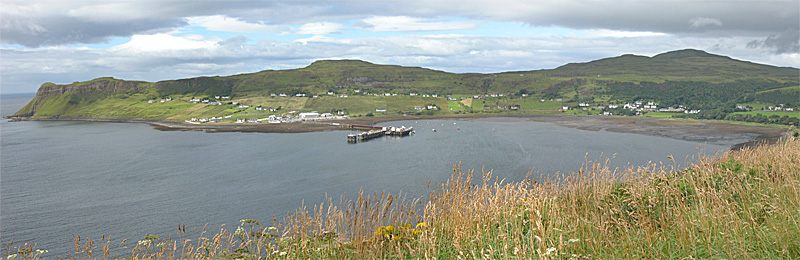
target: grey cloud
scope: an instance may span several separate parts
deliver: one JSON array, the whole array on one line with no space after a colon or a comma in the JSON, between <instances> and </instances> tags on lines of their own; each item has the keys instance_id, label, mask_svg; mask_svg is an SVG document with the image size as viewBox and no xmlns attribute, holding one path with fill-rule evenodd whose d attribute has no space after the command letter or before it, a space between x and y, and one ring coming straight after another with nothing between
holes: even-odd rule
<instances>
[{"instance_id":1,"label":"grey cloud","mask_svg":"<svg viewBox=\"0 0 800 260\"><path fill-rule=\"evenodd\" d=\"M769 35L766 39L762 40L755 40L747 43L746 47L753 49L759 48L768 50L775 54L792 53L800 53L800 30L793 30L789 29L781 33Z\"/></svg>"},{"instance_id":2,"label":"grey cloud","mask_svg":"<svg viewBox=\"0 0 800 260\"><path fill-rule=\"evenodd\" d=\"M459 17L521 22L536 26L556 26L580 29L601 29L660 32L680 35L718 37L767 35L778 33L786 28L798 29L800 17L800 1L690 1L686 0L632 1L593 1L559 0L541 1L507 0L484 1L480 0L446 1L419 0L415 1L234 1L147 1L115 2L127 16L117 19L111 14L103 16L103 10L91 11L109 5L107 1L68 2L42 13L32 13L3 11L0 42L30 46L41 46L77 43L94 43L106 41L110 37L118 36L122 37L154 31L166 31L186 26L184 18L193 16L222 15L247 21L274 25L301 24L310 22L359 20L372 16L406 16L426 18ZM80 10L90 17L69 15L76 10ZM36 1L31 0L19 5L36 5ZM38 4L47 8L49 2Z\"/></svg>"},{"instance_id":3,"label":"grey cloud","mask_svg":"<svg viewBox=\"0 0 800 260\"><path fill-rule=\"evenodd\" d=\"M695 34L713 31L742 32L774 32L775 28L798 27L800 2L796 1L621 1L523 1L509 0L483 1L476 0L462 4L440 4L435 6L444 12L508 21L519 21L538 26L557 26L581 29L602 29L661 32L675 34ZM698 22L693 28L692 21Z\"/></svg>"},{"instance_id":4,"label":"grey cloud","mask_svg":"<svg viewBox=\"0 0 800 260\"><path fill-rule=\"evenodd\" d=\"M156 19L131 23L96 22L61 16L43 18L35 21L27 21L24 25L13 26L11 21L4 21L0 31L1 36L0 42L10 44L18 44L30 47L83 43L98 43L107 41L111 37L125 37L136 33L151 32L184 26L186 22L181 19ZM3 19L12 19L16 17L3 17Z\"/></svg>"}]
</instances>

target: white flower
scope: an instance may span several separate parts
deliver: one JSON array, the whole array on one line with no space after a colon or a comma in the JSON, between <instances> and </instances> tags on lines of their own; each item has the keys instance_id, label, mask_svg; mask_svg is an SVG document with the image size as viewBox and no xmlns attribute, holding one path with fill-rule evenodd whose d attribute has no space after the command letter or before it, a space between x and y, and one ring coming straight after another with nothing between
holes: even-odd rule
<instances>
[{"instance_id":1,"label":"white flower","mask_svg":"<svg viewBox=\"0 0 800 260\"><path fill-rule=\"evenodd\" d=\"M279 254L280 256L284 256L288 253L286 252L280 252Z\"/></svg>"},{"instance_id":2,"label":"white flower","mask_svg":"<svg viewBox=\"0 0 800 260\"><path fill-rule=\"evenodd\" d=\"M244 232L244 228L240 226L239 228L238 226L234 234L236 236L242 235Z\"/></svg>"},{"instance_id":3,"label":"white flower","mask_svg":"<svg viewBox=\"0 0 800 260\"><path fill-rule=\"evenodd\" d=\"M578 242L581 240L579 239L570 239L569 238L568 243Z\"/></svg>"},{"instance_id":4,"label":"white flower","mask_svg":"<svg viewBox=\"0 0 800 260\"><path fill-rule=\"evenodd\" d=\"M270 232L276 232L277 230L277 228L273 226L271 226L266 229Z\"/></svg>"},{"instance_id":5,"label":"white flower","mask_svg":"<svg viewBox=\"0 0 800 260\"><path fill-rule=\"evenodd\" d=\"M48 250L37 249L36 252L38 255L44 254L48 252Z\"/></svg>"},{"instance_id":6,"label":"white flower","mask_svg":"<svg viewBox=\"0 0 800 260\"><path fill-rule=\"evenodd\" d=\"M556 251L557 249L554 247L550 247L552 248L547 248L547 250L545 254L543 255L550 255L551 253Z\"/></svg>"},{"instance_id":7,"label":"white flower","mask_svg":"<svg viewBox=\"0 0 800 260\"><path fill-rule=\"evenodd\" d=\"M8 260L13 259L15 259L17 256L17 254L10 254L12 255L8 255L7 258Z\"/></svg>"}]
</instances>

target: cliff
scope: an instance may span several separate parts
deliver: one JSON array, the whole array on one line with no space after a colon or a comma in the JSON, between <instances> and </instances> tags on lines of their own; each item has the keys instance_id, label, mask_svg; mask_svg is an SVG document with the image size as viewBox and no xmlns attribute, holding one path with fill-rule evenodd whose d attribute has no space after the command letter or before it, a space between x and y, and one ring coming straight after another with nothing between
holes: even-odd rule
<instances>
[{"instance_id":1,"label":"cliff","mask_svg":"<svg viewBox=\"0 0 800 260\"><path fill-rule=\"evenodd\" d=\"M96 99L119 93L134 93L144 91L150 83L139 81L130 81L120 80L108 77L104 77L84 82L77 82L66 85L61 85L50 83L45 83L41 85L37 92L35 97L24 107L14 114L14 117L30 117L36 115L42 104L49 100L68 98L67 103L77 104L77 100L87 100Z\"/></svg>"}]
</instances>

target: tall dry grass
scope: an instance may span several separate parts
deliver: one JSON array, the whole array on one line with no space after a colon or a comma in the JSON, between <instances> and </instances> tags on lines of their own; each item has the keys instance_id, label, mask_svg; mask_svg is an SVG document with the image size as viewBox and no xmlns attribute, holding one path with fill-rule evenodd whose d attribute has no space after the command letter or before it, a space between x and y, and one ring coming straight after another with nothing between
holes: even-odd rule
<instances>
[{"instance_id":1,"label":"tall dry grass","mask_svg":"<svg viewBox=\"0 0 800 260\"><path fill-rule=\"evenodd\" d=\"M391 259L414 258L439 259L590 259L626 259L635 258L658 259L724 258L733 259L800 259L800 140L789 137L776 145L755 147L727 153L721 157L704 157L694 166L681 172L671 172L671 168L656 164L620 170L610 170L605 162L587 162L578 171L555 179L529 178L525 181L509 183L493 178L491 172L463 171L456 165L450 180L433 188L426 203L385 194L359 194L353 201L342 198L309 208L303 207L273 227L264 227L256 220L245 220L235 229L222 228L211 236L202 231L199 238L187 239L185 228L168 238L149 236L137 243L124 258L143 259L267 259ZM96 252L92 241L76 238L76 253L67 255L71 259L112 258L109 253L110 241L101 241L102 249ZM37 259L35 246L25 245L6 248L5 254L29 252L25 257Z\"/></svg>"}]
</instances>

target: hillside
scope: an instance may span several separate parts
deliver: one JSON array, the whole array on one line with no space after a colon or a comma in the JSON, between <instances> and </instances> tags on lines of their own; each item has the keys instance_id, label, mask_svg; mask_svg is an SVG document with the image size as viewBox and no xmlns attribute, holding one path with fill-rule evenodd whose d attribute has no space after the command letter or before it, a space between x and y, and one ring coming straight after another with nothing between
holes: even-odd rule
<instances>
[{"instance_id":1,"label":"hillside","mask_svg":"<svg viewBox=\"0 0 800 260\"><path fill-rule=\"evenodd\" d=\"M583 63L570 63L554 69L486 74L471 73L457 74L423 68L376 64L355 60L320 60L303 68L287 70L272 70L229 76L202 77L151 82L129 81L105 78L65 85L43 83L33 101L16 113L15 117L50 118L128 118L186 120L190 118L229 115L231 119L280 114L289 110L304 111L345 111L352 116L368 115L379 107L388 107L387 112L393 115L415 113L431 114L497 112L505 107L516 106L518 110L504 112L543 114L559 113L563 106L575 107L578 103L605 104L638 101L653 101L672 106L683 106L706 110L731 107L738 103L776 101L773 90L800 86L800 70L745 62L697 50L678 50L650 57L626 55ZM480 103L468 99L446 100L447 96L468 98L480 94ZM224 103L218 106L209 106L205 103L186 102L193 99ZM422 111L413 108L434 104L439 108L433 111ZM266 108L283 108L268 114L254 109L259 106ZM166 104L147 103L165 99L174 100ZM541 104L535 102L541 99L561 101ZM250 108L239 108L235 103L247 104ZM798 102L783 102L796 107ZM231 97L224 101L215 97ZM348 99L339 99L343 95L348 95ZM522 94L530 98L521 100Z\"/></svg>"}]
</instances>

